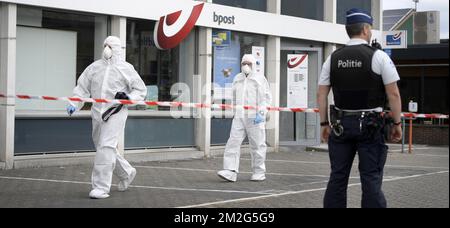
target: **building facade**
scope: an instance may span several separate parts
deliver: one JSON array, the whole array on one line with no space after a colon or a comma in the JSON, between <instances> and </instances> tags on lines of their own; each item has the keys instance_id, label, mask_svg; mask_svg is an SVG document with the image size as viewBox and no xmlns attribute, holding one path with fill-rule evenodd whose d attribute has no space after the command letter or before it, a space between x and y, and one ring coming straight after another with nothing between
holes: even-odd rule
<instances>
[{"instance_id":1,"label":"building facade","mask_svg":"<svg viewBox=\"0 0 450 228\"><path fill-rule=\"evenodd\" d=\"M401 30L407 32L407 44L409 45L440 44L440 11L430 11L418 12L414 9L409 9L405 9L385 10L383 13L383 31L392 31Z\"/></svg>"},{"instance_id":2,"label":"building facade","mask_svg":"<svg viewBox=\"0 0 450 228\"><path fill-rule=\"evenodd\" d=\"M226 84L228 76L238 72L240 58L245 54L253 54L258 57L258 69L268 78L274 98L272 106L287 106L301 99L304 106L315 108L318 76L323 62L337 46L345 44L348 39L344 27L346 10L355 7L363 8L371 12L375 19L374 34L379 37L382 23L382 2L377 0L212 0L202 1L180 0L158 1L139 0L117 1L98 0L94 1L44 0L1 0L0 5L0 94L18 94L60 96L70 96L77 79L88 65L101 57L104 39L109 35L116 35L123 41L124 58L133 65L148 87L147 100L213 103L230 103ZM64 102L29 101L10 99L0 99L0 168L7 168L53 164L74 164L92 160L94 150L91 138L91 125L89 105L72 117L67 116ZM175 110L162 107L144 107L138 106L131 109L124 135L119 146L133 161L209 156L221 151L229 136L232 114L224 111L180 109ZM281 145L313 145L319 143L319 116L312 113L273 113L269 117L267 142L271 151L278 151ZM186 33L181 42L162 40L155 33L155 26L184 26L176 23L190 20L195 12L199 12L194 28ZM288 76L292 72L288 67L288 58L307 55L308 59L301 77L296 82L303 81L305 91L296 91ZM164 50L159 48L174 43L174 47ZM177 32L167 28L169 38ZM203 9L196 11L196 6L201 4ZM166 23L159 23L161 19L167 19Z\"/></svg>"}]
</instances>

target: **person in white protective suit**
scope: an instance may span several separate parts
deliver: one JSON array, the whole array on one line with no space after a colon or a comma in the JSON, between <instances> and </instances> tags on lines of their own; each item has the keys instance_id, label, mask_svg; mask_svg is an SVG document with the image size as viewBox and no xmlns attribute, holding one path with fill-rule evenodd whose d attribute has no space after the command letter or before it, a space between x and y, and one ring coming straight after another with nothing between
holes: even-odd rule
<instances>
[{"instance_id":1,"label":"person in white protective suit","mask_svg":"<svg viewBox=\"0 0 450 228\"><path fill-rule=\"evenodd\" d=\"M256 61L253 55L243 55L241 64L242 72L237 75L233 82L233 91L235 102L234 104L238 106L243 105L257 106L259 110L251 110L245 111L242 109L237 109L233 121L229 139L225 147L223 166L224 170L218 171L218 176L227 181L236 182L239 170L240 148L243 141L247 135L251 147L252 165L253 174L251 178L252 181L265 181L265 169L266 149L267 151L266 140L265 123L268 110L267 106L271 106L272 98L269 85L264 75L255 73Z\"/></svg>"},{"instance_id":2,"label":"person in white protective suit","mask_svg":"<svg viewBox=\"0 0 450 228\"><path fill-rule=\"evenodd\" d=\"M96 151L95 161L92 173L92 190L88 195L94 199L101 199L109 197L110 190L113 172L120 180L118 187L118 191L125 191L136 176L136 169L131 166L117 150L119 136L124 132L128 111L126 106L123 107L116 104L94 103L91 110L92 122L93 129L92 136ZM111 36L106 38L104 45L103 57L88 66L79 78L76 86L73 91L74 97L87 98L117 99L144 100L147 93L146 86L132 65L121 59L122 53L120 38ZM72 115L75 111L83 106L81 102L75 105L71 102L67 108L68 114Z\"/></svg>"}]
</instances>

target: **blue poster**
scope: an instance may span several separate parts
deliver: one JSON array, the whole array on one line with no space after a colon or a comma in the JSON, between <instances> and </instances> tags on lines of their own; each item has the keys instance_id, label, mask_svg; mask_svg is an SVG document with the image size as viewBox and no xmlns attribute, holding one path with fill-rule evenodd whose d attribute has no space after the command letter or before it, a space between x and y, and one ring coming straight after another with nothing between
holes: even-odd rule
<instances>
[{"instance_id":1,"label":"blue poster","mask_svg":"<svg viewBox=\"0 0 450 228\"><path fill-rule=\"evenodd\" d=\"M240 46L239 39L230 42L230 46L214 46L214 83L221 88L225 88L229 83L228 87L230 87L233 81L235 76L240 72Z\"/></svg>"}]
</instances>

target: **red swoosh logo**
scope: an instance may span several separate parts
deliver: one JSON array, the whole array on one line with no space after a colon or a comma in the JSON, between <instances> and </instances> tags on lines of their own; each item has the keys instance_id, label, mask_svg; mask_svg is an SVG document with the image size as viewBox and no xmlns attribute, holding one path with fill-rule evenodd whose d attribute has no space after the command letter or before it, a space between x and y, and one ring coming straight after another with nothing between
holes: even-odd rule
<instances>
[{"instance_id":1,"label":"red swoosh logo","mask_svg":"<svg viewBox=\"0 0 450 228\"><path fill-rule=\"evenodd\" d=\"M292 69L293 68L297 67L298 66L306 59L307 55L303 55L300 60L299 59L296 63L297 57L295 57L289 60L288 63L288 68Z\"/></svg>"},{"instance_id":2,"label":"red swoosh logo","mask_svg":"<svg viewBox=\"0 0 450 228\"><path fill-rule=\"evenodd\" d=\"M401 37L402 33L403 32L399 32L401 33L395 34L393 38L395 39L393 40L397 40Z\"/></svg>"},{"instance_id":3,"label":"red swoosh logo","mask_svg":"<svg viewBox=\"0 0 450 228\"><path fill-rule=\"evenodd\" d=\"M172 26L177 23L177 21L182 13L182 11L178 11L174 13L161 17L159 21L155 26L154 35L155 44L158 49L169 49L173 48L177 46L189 35L190 31L194 28L197 21L203 9L204 3L194 6L188 20L176 34L172 36L167 36L164 32L164 23L168 26Z\"/></svg>"}]
</instances>

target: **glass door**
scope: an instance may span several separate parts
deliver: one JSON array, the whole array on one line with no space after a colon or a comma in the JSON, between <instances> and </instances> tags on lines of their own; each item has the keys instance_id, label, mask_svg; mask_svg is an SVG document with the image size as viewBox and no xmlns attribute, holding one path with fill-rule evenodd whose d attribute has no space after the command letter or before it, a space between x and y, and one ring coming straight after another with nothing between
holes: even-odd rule
<instances>
[{"instance_id":1,"label":"glass door","mask_svg":"<svg viewBox=\"0 0 450 228\"><path fill-rule=\"evenodd\" d=\"M317 108L317 104L316 97L318 80L322 65L322 49L318 48L291 48L288 50L281 50L281 82L280 106L285 107L298 107ZM310 146L320 144L320 118L318 113L294 113L282 112L280 115L280 145L287 145Z\"/></svg>"}]
</instances>

